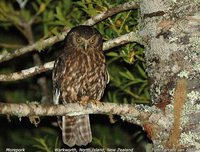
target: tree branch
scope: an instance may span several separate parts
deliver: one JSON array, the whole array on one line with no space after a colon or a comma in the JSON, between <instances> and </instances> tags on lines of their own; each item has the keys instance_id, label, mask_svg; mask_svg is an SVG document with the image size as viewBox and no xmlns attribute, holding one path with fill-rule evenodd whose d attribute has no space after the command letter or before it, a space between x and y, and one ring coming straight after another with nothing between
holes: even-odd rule
<instances>
[{"instance_id":1,"label":"tree branch","mask_svg":"<svg viewBox=\"0 0 200 152\"><path fill-rule=\"evenodd\" d=\"M31 52L35 50L41 51L39 50L41 50L58 42L63 40L67 34L67 32L70 30L68 29L66 30L63 31L63 32L56 36L51 37L45 40L41 40L36 43L33 44L22 48L20 49L18 49L11 53L5 52L1 53L0 56L0 63L6 61L7 61L14 58L22 55L26 53ZM105 11L99 14L84 22L83 25L93 25L113 15L123 11L134 9L138 8L138 4L134 2L128 2L123 4L122 4Z\"/></svg>"},{"instance_id":2,"label":"tree branch","mask_svg":"<svg viewBox=\"0 0 200 152\"><path fill-rule=\"evenodd\" d=\"M90 103L86 106L83 106L79 104L75 103L71 103L66 106L62 104L58 105L50 104L38 104L34 103L28 103L30 104L24 103L0 103L0 114L10 115L14 115L19 117L32 116L58 116L67 115L72 116L76 115L89 114L110 114L123 115L137 117L142 113L138 111L133 105L127 104L106 103L100 103L98 104Z\"/></svg>"},{"instance_id":3,"label":"tree branch","mask_svg":"<svg viewBox=\"0 0 200 152\"><path fill-rule=\"evenodd\" d=\"M15 72L10 74L0 74L0 81L14 81L24 79L41 73L44 72L48 71L52 69L54 64L54 61L50 61L52 62L45 63L44 65L32 67L28 69L23 70L19 72ZM127 43L132 42L141 42L140 37L134 32L130 32L130 33L120 36L114 39L108 41L104 43L103 48L103 50L107 50L114 47Z\"/></svg>"},{"instance_id":4,"label":"tree branch","mask_svg":"<svg viewBox=\"0 0 200 152\"><path fill-rule=\"evenodd\" d=\"M95 24L111 16L120 12L129 10L138 8L139 6L136 2L132 1L131 2L127 2L123 4L117 6L109 9L99 14L98 14L95 16L84 22L83 25L90 25L90 26Z\"/></svg>"},{"instance_id":5,"label":"tree branch","mask_svg":"<svg viewBox=\"0 0 200 152\"><path fill-rule=\"evenodd\" d=\"M52 62L45 63L44 65L35 66L28 69L23 70L19 72L15 72L10 74L0 74L0 81L14 81L24 79L35 75L40 73L45 72L52 69L54 64L54 61L50 61Z\"/></svg>"},{"instance_id":6,"label":"tree branch","mask_svg":"<svg viewBox=\"0 0 200 152\"><path fill-rule=\"evenodd\" d=\"M142 44L143 44L142 40L138 33L134 32L129 32L131 33L128 33L124 35L122 35L118 37L108 41L103 44L103 50L105 51L110 49L114 47L115 47L128 43L132 42L136 42Z\"/></svg>"},{"instance_id":7,"label":"tree branch","mask_svg":"<svg viewBox=\"0 0 200 152\"><path fill-rule=\"evenodd\" d=\"M66 106L62 104L58 105L50 104L38 104L31 102L33 103L0 103L0 114L7 115L9 116L12 115L20 117L27 117L27 115L30 119L32 117L45 116L61 116L65 115L72 116L88 114L106 114L111 115L109 114L117 115L121 116L121 119L127 121L131 123L137 124L142 126L151 125L152 129L153 129L159 133L158 128L161 129L166 129L167 125L166 126L167 121L170 127L171 121L169 124L170 118L171 120L169 111L167 111L166 115L163 115L163 112L159 109L154 106L151 107L142 105L119 104L115 103L108 103L102 102L102 104L97 104L90 102L85 106L83 106L77 103L70 103L66 105Z\"/></svg>"}]
</instances>

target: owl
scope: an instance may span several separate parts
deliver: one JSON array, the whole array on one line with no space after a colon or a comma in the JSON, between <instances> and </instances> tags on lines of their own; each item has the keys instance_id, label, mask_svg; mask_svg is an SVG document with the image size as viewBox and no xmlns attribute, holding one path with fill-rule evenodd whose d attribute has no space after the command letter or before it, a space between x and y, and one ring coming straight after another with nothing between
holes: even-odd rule
<instances>
[{"instance_id":1,"label":"owl","mask_svg":"<svg viewBox=\"0 0 200 152\"><path fill-rule=\"evenodd\" d=\"M53 82L53 100L54 104L62 104L66 105L69 103L83 103L79 101L85 101L86 103L93 100L100 100L103 95L105 88L109 78L106 70L105 57L102 50L103 42L101 34L94 28L87 26L82 25L74 28L68 33L64 41L64 47L61 54L55 62L53 70L52 78ZM62 116L62 121L61 125L63 142L67 145L71 147L75 145L81 146L82 145L86 145L92 141L92 136L90 124L89 115L80 115L78 116Z\"/></svg>"}]
</instances>

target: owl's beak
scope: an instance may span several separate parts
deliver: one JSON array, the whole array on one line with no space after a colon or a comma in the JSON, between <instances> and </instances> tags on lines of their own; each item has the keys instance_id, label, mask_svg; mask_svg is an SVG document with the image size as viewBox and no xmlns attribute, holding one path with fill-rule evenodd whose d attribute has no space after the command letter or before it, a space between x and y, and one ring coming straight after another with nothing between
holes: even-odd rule
<instances>
[{"instance_id":1,"label":"owl's beak","mask_svg":"<svg viewBox=\"0 0 200 152\"><path fill-rule=\"evenodd\" d=\"M84 49L87 50L88 46L88 44L86 42L84 45Z\"/></svg>"}]
</instances>

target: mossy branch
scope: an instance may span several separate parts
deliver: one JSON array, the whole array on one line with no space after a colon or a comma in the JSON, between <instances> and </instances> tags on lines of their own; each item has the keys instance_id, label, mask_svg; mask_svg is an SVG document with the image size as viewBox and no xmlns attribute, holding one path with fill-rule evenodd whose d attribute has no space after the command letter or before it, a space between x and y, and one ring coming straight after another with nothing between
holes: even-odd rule
<instances>
[{"instance_id":1,"label":"mossy branch","mask_svg":"<svg viewBox=\"0 0 200 152\"><path fill-rule=\"evenodd\" d=\"M55 116L70 115L68 116L87 114L108 114L125 115L129 115L135 117L139 117L140 113L135 107L129 104L125 104L107 103L97 103L99 104L91 103L87 104L89 105L84 106L74 103L67 104L66 106L62 104L58 105L50 104L38 104L34 103L0 103L0 114L13 115L20 117L31 116Z\"/></svg>"},{"instance_id":2,"label":"mossy branch","mask_svg":"<svg viewBox=\"0 0 200 152\"><path fill-rule=\"evenodd\" d=\"M47 104L36 104L35 102L31 103L0 103L0 114L11 116L25 117L29 117L50 116L61 116L65 115L72 116L87 114L106 114L111 115L109 114L117 115L121 116L122 119L132 123L134 123L139 125L143 125L143 121L148 119L150 115L151 117L155 111L157 111L155 115L162 115L162 111L158 112L157 110L153 109L152 109L148 111L144 109L137 106L128 104L108 103L103 102L101 103L98 101L93 102L90 102L86 105L81 105L77 103L70 103L66 105L60 104L61 105Z\"/></svg>"}]
</instances>

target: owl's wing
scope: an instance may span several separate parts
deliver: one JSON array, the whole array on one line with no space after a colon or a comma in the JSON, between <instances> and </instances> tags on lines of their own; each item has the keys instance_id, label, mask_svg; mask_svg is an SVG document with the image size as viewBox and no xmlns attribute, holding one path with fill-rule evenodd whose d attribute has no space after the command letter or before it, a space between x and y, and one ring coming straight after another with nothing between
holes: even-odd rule
<instances>
[{"instance_id":1,"label":"owl's wing","mask_svg":"<svg viewBox=\"0 0 200 152\"><path fill-rule=\"evenodd\" d=\"M61 56L55 61L53 70L52 74L53 86L53 103L55 104L59 104L59 99L61 99L60 94L61 94L60 87L61 89L61 84L63 80L63 78L64 72L63 72L65 68L64 61L62 56Z\"/></svg>"},{"instance_id":2,"label":"owl's wing","mask_svg":"<svg viewBox=\"0 0 200 152\"><path fill-rule=\"evenodd\" d=\"M110 82L110 76L108 70L106 69L107 81L106 80L107 84Z\"/></svg>"}]
</instances>

